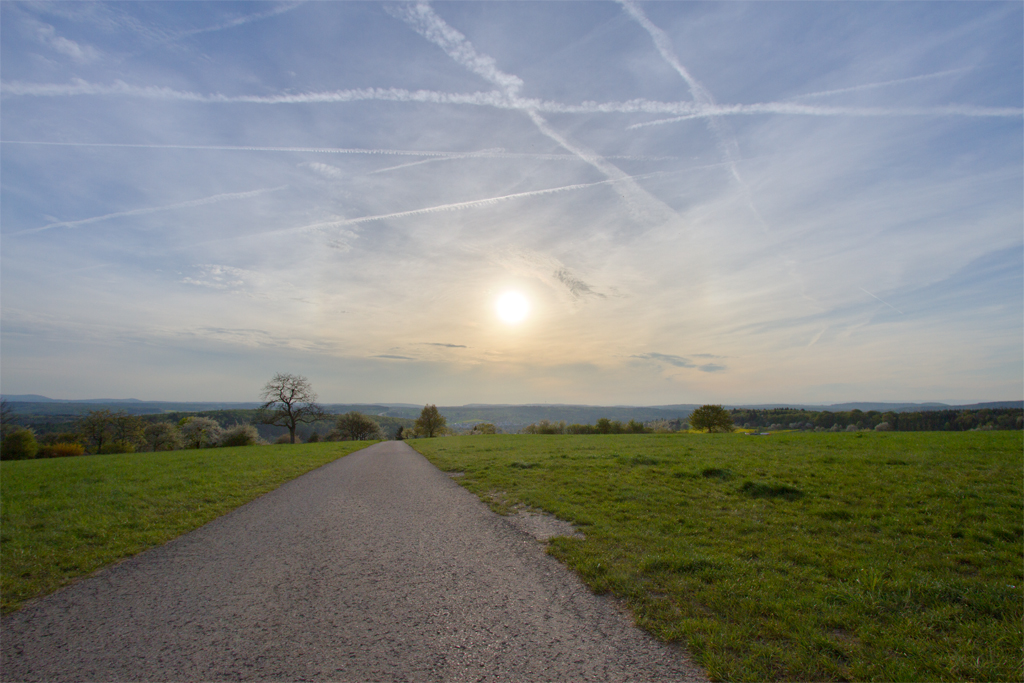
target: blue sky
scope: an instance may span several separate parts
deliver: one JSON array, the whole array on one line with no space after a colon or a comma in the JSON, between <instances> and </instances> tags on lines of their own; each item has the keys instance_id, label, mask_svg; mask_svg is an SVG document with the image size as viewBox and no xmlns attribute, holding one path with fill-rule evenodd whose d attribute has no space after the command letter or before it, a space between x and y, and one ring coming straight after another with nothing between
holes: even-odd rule
<instances>
[{"instance_id":1,"label":"blue sky","mask_svg":"<svg viewBox=\"0 0 1024 683\"><path fill-rule=\"evenodd\" d=\"M1024 6L1019 2L922 2L598 2L0 3L0 379L5 394L181 400L253 400L274 372L304 374L326 402L659 404L704 402L979 401L1024 398ZM494 306L507 291L520 292L530 306L522 322L505 322Z\"/></svg>"}]
</instances>

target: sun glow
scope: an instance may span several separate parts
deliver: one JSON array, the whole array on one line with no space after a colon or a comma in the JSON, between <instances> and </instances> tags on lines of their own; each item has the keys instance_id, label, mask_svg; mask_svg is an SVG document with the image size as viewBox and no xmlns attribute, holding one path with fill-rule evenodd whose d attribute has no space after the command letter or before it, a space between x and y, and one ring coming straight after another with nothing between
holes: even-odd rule
<instances>
[{"instance_id":1,"label":"sun glow","mask_svg":"<svg viewBox=\"0 0 1024 683\"><path fill-rule=\"evenodd\" d=\"M516 324L522 322L527 316L530 310L530 306L528 301L521 293L514 291L509 291L502 294L496 301L496 311L499 318L504 322L510 324Z\"/></svg>"}]
</instances>

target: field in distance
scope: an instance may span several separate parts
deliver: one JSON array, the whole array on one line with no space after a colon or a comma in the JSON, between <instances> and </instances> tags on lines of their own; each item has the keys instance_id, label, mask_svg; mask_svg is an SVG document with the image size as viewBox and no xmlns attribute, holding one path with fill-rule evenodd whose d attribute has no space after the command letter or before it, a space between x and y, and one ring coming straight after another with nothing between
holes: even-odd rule
<instances>
[{"instance_id":1,"label":"field in distance","mask_svg":"<svg viewBox=\"0 0 1024 683\"><path fill-rule=\"evenodd\" d=\"M3 614L18 608L23 601L49 593L104 566L159 545L200 526L309 471L374 443L366 441L205 449L133 454L118 454L0 462L0 498L3 502L0 530L0 590Z\"/></svg>"},{"instance_id":2,"label":"field in distance","mask_svg":"<svg viewBox=\"0 0 1024 683\"><path fill-rule=\"evenodd\" d=\"M520 505L543 510L576 524L586 539L555 538L548 549L598 592L611 592L628 603L639 625L663 639L683 641L714 680L1022 680L1024 557L1022 550L1022 436L1020 432L793 434L754 437L737 435L479 436L409 441L443 471L465 473L456 480L502 513Z\"/></svg>"}]
</instances>

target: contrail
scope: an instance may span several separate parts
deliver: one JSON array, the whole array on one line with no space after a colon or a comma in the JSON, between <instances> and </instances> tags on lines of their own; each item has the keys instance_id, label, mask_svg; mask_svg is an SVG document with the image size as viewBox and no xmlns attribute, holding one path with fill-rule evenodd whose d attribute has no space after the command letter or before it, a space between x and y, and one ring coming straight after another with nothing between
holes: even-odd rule
<instances>
[{"instance_id":1,"label":"contrail","mask_svg":"<svg viewBox=\"0 0 1024 683\"><path fill-rule=\"evenodd\" d=\"M205 145L72 142L31 141L29 140L1 140L0 145L28 145L82 147L188 150L280 152L367 155L413 156L457 159L468 158L520 158L558 160L575 160L579 157L574 154L553 154L508 152L499 148L472 152L457 152L422 150L372 149L354 148L304 147ZM675 161L680 159L675 156L611 155L605 158L639 161ZM381 169L375 172L391 169Z\"/></svg>"},{"instance_id":2,"label":"contrail","mask_svg":"<svg viewBox=\"0 0 1024 683\"><path fill-rule=\"evenodd\" d=\"M858 85L849 87L816 92L793 96L790 100L827 96L844 93L878 88L907 83L938 78L950 75L970 71L966 68L959 68L904 78Z\"/></svg>"},{"instance_id":3,"label":"contrail","mask_svg":"<svg viewBox=\"0 0 1024 683\"><path fill-rule=\"evenodd\" d=\"M647 31L663 59L683 78L697 104L704 107L715 108L716 104L714 97L700 82L695 79L681 63L674 51L670 38L660 27L656 26L632 0L618 0L626 12ZM767 223L756 206L752 194L739 169L741 155L738 144L732 132L720 116L709 116L706 124L717 140L719 149L727 164L731 175L736 182L746 204L763 231L768 232Z\"/></svg>"},{"instance_id":4,"label":"contrail","mask_svg":"<svg viewBox=\"0 0 1024 683\"><path fill-rule=\"evenodd\" d=\"M194 35L211 32L219 31L247 24L259 20L276 16L292 10L304 4L304 2L293 2L280 5L271 10L243 16L223 23L208 27L189 30L176 34L169 38L167 42Z\"/></svg>"},{"instance_id":5,"label":"contrail","mask_svg":"<svg viewBox=\"0 0 1024 683\"><path fill-rule=\"evenodd\" d=\"M879 116L929 116L1018 117L1024 115L1024 108L988 107L954 104L929 107L840 107L805 105L792 102L776 102L724 105L703 105L693 102L666 102L638 99L621 102L567 104L530 98L511 98L501 92L450 93L426 90L413 91L400 88L370 88L271 96L206 94L155 86L133 86L119 80L108 86L75 79L71 84L0 83L0 92L13 96L65 97L70 96L123 96L147 99L182 101L213 104L226 103L276 104L344 103L371 100L479 106L510 110L531 110L548 113L597 113L668 114L677 118L634 125L630 129L690 118L726 116L776 114L819 116L872 117Z\"/></svg>"},{"instance_id":6,"label":"contrail","mask_svg":"<svg viewBox=\"0 0 1024 683\"><path fill-rule=\"evenodd\" d=\"M905 313L890 304L879 297L873 294L862 287L858 287L865 293L879 301L902 315Z\"/></svg>"},{"instance_id":7,"label":"contrail","mask_svg":"<svg viewBox=\"0 0 1024 683\"><path fill-rule=\"evenodd\" d=\"M279 232L297 232L309 230L358 224L376 221L441 212L452 211L495 204L516 199L554 194L569 191L594 187L615 182L609 179L590 183L577 184L511 194L500 196L440 205L393 213L321 222Z\"/></svg>"},{"instance_id":8,"label":"contrail","mask_svg":"<svg viewBox=\"0 0 1024 683\"><path fill-rule=\"evenodd\" d=\"M118 212L72 221L59 221L35 228L28 229L12 233L13 236L36 233L59 227L75 227L120 217L141 215L179 209L206 205L228 200L243 199L284 189L287 185L278 187L237 193L226 193L175 204L156 207L150 207Z\"/></svg>"},{"instance_id":9,"label":"contrail","mask_svg":"<svg viewBox=\"0 0 1024 683\"><path fill-rule=\"evenodd\" d=\"M597 153L569 141L563 136L554 131L540 113L532 100L524 100L518 95L524 83L520 77L500 71L491 56L480 54L466 37L448 24L425 2L419 2L414 6L407 5L388 10L392 15L404 21L425 38L437 45L457 63L502 89L506 99L512 107L524 111L541 133L592 166L618 185L630 205L641 214L650 214L653 206L660 215L654 220L663 221L676 214L667 205L648 193L619 168L609 163Z\"/></svg>"},{"instance_id":10,"label":"contrail","mask_svg":"<svg viewBox=\"0 0 1024 683\"><path fill-rule=\"evenodd\" d=\"M420 160L374 170L369 172L367 175L371 175L415 166L425 164L433 163L437 161L455 160L471 158L479 158L489 156L489 153L500 152L504 150L498 149L492 150L485 150L480 153L459 154L455 153L441 157ZM561 156L567 157L570 155L562 155Z\"/></svg>"}]
</instances>

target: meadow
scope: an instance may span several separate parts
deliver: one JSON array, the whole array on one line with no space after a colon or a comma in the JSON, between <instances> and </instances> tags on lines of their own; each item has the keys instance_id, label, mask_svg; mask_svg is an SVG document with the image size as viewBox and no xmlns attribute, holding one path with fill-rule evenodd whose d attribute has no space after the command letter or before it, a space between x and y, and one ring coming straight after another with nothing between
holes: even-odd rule
<instances>
[{"instance_id":1,"label":"meadow","mask_svg":"<svg viewBox=\"0 0 1024 683\"><path fill-rule=\"evenodd\" d=\"M0 462L0 590L3 614L14 610L26 600L49 593L101 567L159 545L199 527L298 476L372 443L366 441L189 450L151 453L104 455Z\"/></svg>"},{"instance_id":2,"label":"meadow","mask_svg":"<svg viewBox=\"0 0 1024 683\"><path fill-rule=\"evenodd\" d=\"M779 434L767 437L724 434L545 436L468 436L408 442L444 471L465 473L456 480L503 514L521 506L543 510L576 524L586 539L553 538L548 551L576 571L593 591L617 595L632 610L637 624L664 640L683 642L714 680L1021 680L1024 606L1024 529L1022 525L1022 433L1018 432Z\"/></svg>"}]
</instances>

